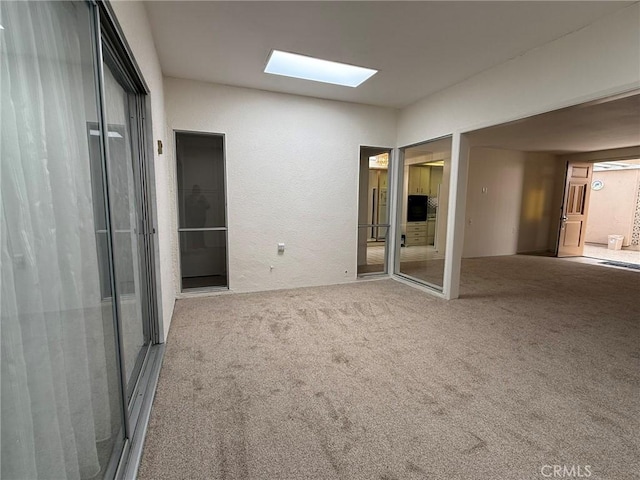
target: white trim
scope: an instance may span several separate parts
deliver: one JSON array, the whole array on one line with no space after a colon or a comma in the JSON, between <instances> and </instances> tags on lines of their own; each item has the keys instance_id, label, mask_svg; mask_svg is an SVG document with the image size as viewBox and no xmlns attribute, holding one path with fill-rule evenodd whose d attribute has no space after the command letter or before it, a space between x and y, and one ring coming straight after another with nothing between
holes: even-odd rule
<instances>
[{"instance_id":1,"label":"white trim","mask_svg":"<svg viewBox=\"0 0 640 480\"><path fill-rule=\"evenodd\" d=\"M395 147L376 146L359 144L357 157L358 161L356 184L356 252L354 271L354 278L357 280L362 278L362 276L383 275L387 276L392 273L392 268L390 263L393 257L390 249L391 247L390 237L394 231L392 222L394 189L392 182L392 172L394 168L394 155ZM358 255L360 246L358 242L360 225L359 220L360 196L360 161L363 148L380 149L389 153L389 165L387 169L387 181L388 215L389 215L387 231L387 238L385 242L384 268L384 272L373 272L369 274L358 274Z\"/></svg>"},{"instance_id":2,"label":"white trim","mask_svg":"<svg viewBox=\"0 0 640 480\"><path fill-rule=\"evenodd\" d=\"M388 218L389 228L387 234L387 250L386 254L387 272L392 277L396 272L396 253L397 233L399 230L397 222L398 213L397 210L397 204L399 189L397 180L398 176L398 166L400 158L399 151L396 147L390 150L390 156L391 168L388 169L388 190L389 214Z\"/></svg>"},{"instance_id":3,"label":"white trim","mask_svg":"<svg viewBox=\"0 0 640 480\"><path fill-rule=\"evenodd\" d=\"M445 245L445 259L443 285L443 296L448 300L458 298L460 283L461 263L464 240L464 235L469 154L469 144L466 136L459 132L455 132L452 139L452 149L448 198L447 233Z\"/></svg>"},{"instance_id":4,"label":"white trim","mask_svg":"<svg viewBox=\"0 0 640 480\"><path fill-rule=\"evenodd\" d=\"M396 155L394 171L395 173L394 184L396 188L396 194L394 195L393 216L394 233L393 238L393 257L392 255L393 264L390 273L394 276L400 273L400 260L401 254L400 249L402 244L401 240L402 234L402 220L401 209L404 193L403 189L404 171L404 149L400 147L395 150Z\"/></svg>"},{"instance_id":5,"label":"white trim","mask_svg":"<svg viewBox=\"0 0 640 480\"><path fill-rule=\"evenodd\" d=\"M416 289L442 299L446 299L444 294L418 281L413 281L399 275L395 274L390 277L394 280L398 282Z\"/></svg>"}]
</instances>

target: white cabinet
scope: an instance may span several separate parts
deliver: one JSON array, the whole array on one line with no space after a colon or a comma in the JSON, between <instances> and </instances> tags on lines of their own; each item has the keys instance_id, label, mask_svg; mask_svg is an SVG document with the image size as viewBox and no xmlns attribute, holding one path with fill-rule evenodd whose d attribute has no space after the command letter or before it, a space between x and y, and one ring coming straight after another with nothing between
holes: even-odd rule
<instances>
[{"instance_id":1,"label":"white cabinet","mask_svg":"<svg viewBox=\"0 0 640 480\"><path fill-rule=\"evenodd\" d=\"M405 246L427 245L427 222L408 222L406 225L405 242Z\"/></svg>"},{"instance_id":2,"label":"white cabinet","mask_svg":"<svg viewBox=\"0 0 640 480\"><path fill-rule=\"evenodd\" d=\"M410 166L409 169L408 194L409 195L419 194L428 195L430 190L430 167L414 166Z\"/></svg>"}]
</instances>

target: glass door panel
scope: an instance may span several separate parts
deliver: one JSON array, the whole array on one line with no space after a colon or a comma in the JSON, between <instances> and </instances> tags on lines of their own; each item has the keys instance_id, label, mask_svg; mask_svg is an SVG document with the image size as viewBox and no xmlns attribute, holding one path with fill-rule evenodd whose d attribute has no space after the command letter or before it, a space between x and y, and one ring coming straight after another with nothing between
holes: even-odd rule
<instances>
[{"instance_id":1,"label":"glass door panel","mask_svg":"<svg viewBox=\"0 0 640 480\"><path fill-rule=\"evenodd\" d=\"M398 204L401 228L401 240L399 246L399 273L441 291L443 285L449 174L451 151L451 137L442 139L414 146L404 149L401 191Z\"/></svg>"},{"instance_id":2,"label":"glass door panel","mask_svg":"<svg viewBox=\"0 0 640 480\"><path fill-rule=\"evenodd\" d=\"M224 287L228 285L226 258L226 231L195 230L193 231L183 231L179 232L181 249L181 269L183 273L182 282L183 289L211 287Z\"/></svg>"},{"instance_id":3,"label":"glass door panel","mask_svg":"<svg viewBox=\"0 0 640 480\"><path fill-rule=\"evenodd\" d=\"M180 254L182 286L183 290L199 288L228 287L226 205L224 150L224 137L220 135L182 132L176 132L177 172L178 182L179 224Z\"/></svg>"},{"instance_id":4,"label":"glass door panel","mask_svg":"<svg viewBox=\"0 0 640 480\"><path fill-rule=\"evenodd\" d=\"M140 205L138 173L135 168L132 135L129 119L131 115L130 108L130 95L116 79L110 67L105 62L104 67L105 113L108 130L107 168L112 227L113 257L121 330L123 360L128 396L131 396L149 341L149 337L146 326L144 305L145 299L143 286L147 277L141 257L143 235Z\"/></svg>"},{"instance_id":5,"label":"glass door panel","mask_svg":"<svg viewBox=\"0 0 640 480\"><path fill-rule=\"evenodd\" d=\"M0 62L0 128L1 132L0 153L0 253L1 384L0 477L22 479L74 478L78 479L103 478L109 466L110 458L119 459L124 441L123 407L113 305L109 290L109 254L104 233L106 228L102 162L90 162L93 138L99 138L91 7L85 2L0 2Z\"/></svg>"},{"instance_id":6,"label":"glass door panel","mask_svg":"<svg viewBox=\"0 0 640 480\"><path fill-rule=\"evenodd\" d=\"M357 275L387 273L387 237L389 230L389 213L388 178L390 150L370 147L361 147L360 157L358 227L358 260Z\"/></svg>"},{"instance_id":7,"label":"glass door panel","mask_svg":"<svg viewBox=\"0 0 640 480\"><path fill-rule=\"evenodd\" d=\"M359 250L359 255L362 250L364 255L359 260L357 274L361 275L381 273L386 273L387 249L386 234L389 228L387 225L358 225L358 233L359 245L362 245ZM372 231L376 232L378 240L370 236Z\"/></svg>"}]
</instances>

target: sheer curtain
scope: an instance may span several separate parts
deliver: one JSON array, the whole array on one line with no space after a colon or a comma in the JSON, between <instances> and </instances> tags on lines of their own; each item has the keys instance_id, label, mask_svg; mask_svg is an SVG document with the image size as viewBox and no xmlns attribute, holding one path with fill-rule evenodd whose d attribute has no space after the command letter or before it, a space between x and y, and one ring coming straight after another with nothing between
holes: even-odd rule
<instances>
[{"instance_id":1,"label":"sheer curtain","mask_svg":"<svg viewBox=\"0 0 640 480\"><path fill-rule=\"evenodd\" d=\"M87 122L97 121L88 6L82 2L2 2L0 9L0 101L0 236L1 240L0 313L1 446L0 473L3 479L70 478L91 478L101 473L113 446L112 437L120 429L111 307L101 296L89 154Z\"/></svg>"}]
</instances>

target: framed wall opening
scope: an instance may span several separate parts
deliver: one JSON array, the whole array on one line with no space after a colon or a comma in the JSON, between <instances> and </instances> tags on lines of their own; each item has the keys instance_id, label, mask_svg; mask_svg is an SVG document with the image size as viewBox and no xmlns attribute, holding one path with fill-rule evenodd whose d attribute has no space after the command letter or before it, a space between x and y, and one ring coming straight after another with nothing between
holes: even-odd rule
<instances>
[{"instance_id":1,"label":"framed wall opening","mask_svg":"<svg viewBox=\"0 0 640 480\"><path fill-rule=\"evenodd\" d=\"M395 253L395 272L398 276L439 292L443 291L444 281L448 210L449 182L451 169L452 137L444 137L402 148L398 168L397 233Z\"/></svg>"},{"instance_id":2,"label":"framed wall opening","mask_svg":"<svg viewBox=\"0 0 640 480\"><path fill-rule=\"evenodd\" d=\"M195 291L205 289L227 289L228 284L227 223L224 134L175 131L178 188L177 189L178 201L181 291Z\"/></svg>"},{"instance_id":3,"label":"framed wall opening","mask_svg":"<svg viewBox=\"0 0 640 480\"><path fill-rule=\"evenodd\" d=\"M468 132L470 155L465 218L465 237L463 253L464 258L502 255L529 254L581 258L590 237L587 227L591 196L608 194L594 189L592 184L596 179L590 168L599 162L636 160L640 151L640 119L637 114L640 102L637 90L559 109L525 118ZM604 222L602 227L592 226L592 241L607 245L607 234L624 234L626 247L631 247L637 184L635 177L627 189L624 212L613 204L606 208L610 217L625 216L625 223ZM583 179L571 179L575 166L586 175ZM579 203L568 201L580 197ZM581 216L576 216L576 208L581 211ZM601 231L605 223L607 232Z\"/></svg>"},{"instance_id":4,"label":"framed wall opening","mask_svg":"<svg viewBox=\"0 0 640 480\"><path fill-rule=\"evenodd\" d=\"M390 185L389 176L392 170L392 152L391 148L373 147L361 147L359 164L358 215L357 275L361 277L388 273L389 253L390 216Z\"/></svg>"}]
</instances>

